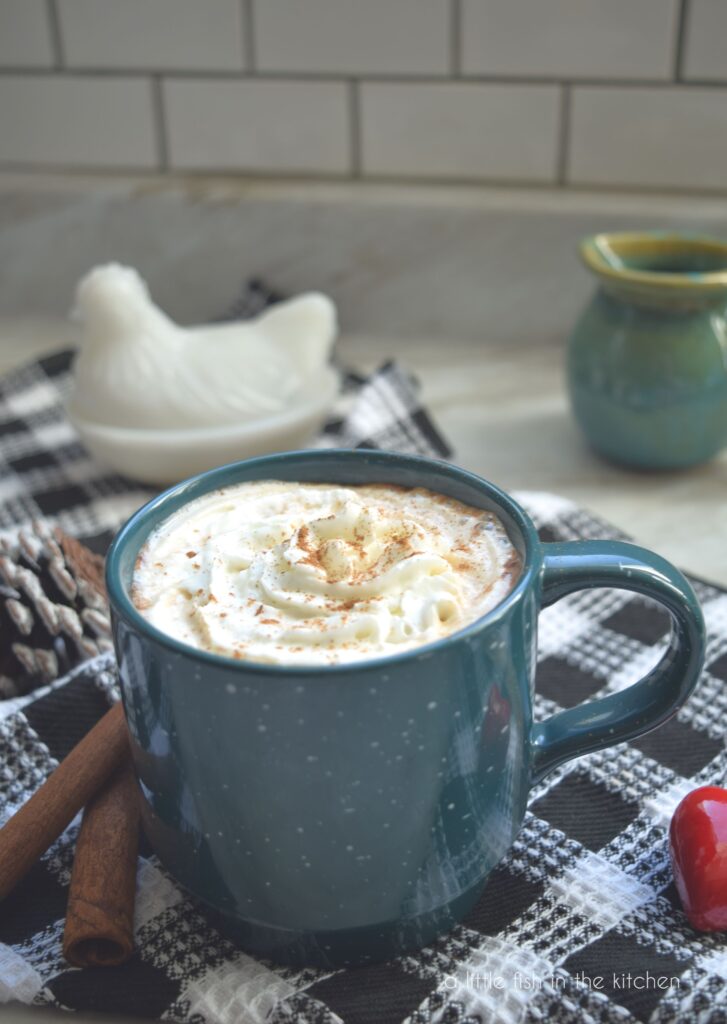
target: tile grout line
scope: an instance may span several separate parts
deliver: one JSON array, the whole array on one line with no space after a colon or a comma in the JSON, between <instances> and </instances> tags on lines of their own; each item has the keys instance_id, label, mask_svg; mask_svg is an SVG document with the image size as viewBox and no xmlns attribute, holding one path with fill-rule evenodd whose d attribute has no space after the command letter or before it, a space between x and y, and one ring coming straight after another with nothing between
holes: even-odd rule
<instances>
[{"instance_id":1,"label":"tile grout line","mask_svg":"<svg viewBox=\"0 0 727 1024\"><path fill-rule=\"evenodd\" d=\"M367 73L356 78L358 82L398 85L436 85L459 84L486 85L490 84L539 87L546 86L561 86L612 89L622 88L635 89L673 89L676 83L684 92L697 88L709 88L718 91L727 91L727 79L692 78L675 83L673 79L587 78L571 78L565 79L554 77L493 74L467 74L455 79L450 75L421 74L411 75L392 73ZM152 75L159 75L192 81L243 81L253 78L265 81L316 82L348 82L345 72L269 71L256 69L251 73L246 70L234 71L204 70L180 68L124 67L70 67L65 64L59 68L28 66L0 66L0 77L64 77L70 75L91 80L113 77L145 79Z\"/></svg>"},{"instance_id":2,"label":"tile grout line","mask_svg":"<svg viewBox=\"0 0 727 1024\"><path fill-rule=\"evenodd\" d=\"M683 70L686 36L688 29L689 0L679 0L679 4L676 22L675 42L674 53L674 80L677 82L683 82Z\"/></svg>"},{"instance_id":3,"label":"tile grout line","mask_svg":"<svg viewBox=\"0 0 727 1024\"><path fill-rule=\"evenodd\" d=\"M462 64L462 54L461 50L462 36L462 19L461 0L451 0L450 13L450 73L451 77L457 78L461 76Z\"/></svg>"},{"instance_id":4,"label":"tile grout line","mask_svg":"<svg viewBox=\"0 0 727 1024\"><path fill-rule=\"evenodd\" d=\"M351 159L351 177L357 179L362 177L361 141L360 88L358 80L352 78L348 83L348 107L349 129L349 140Z\"/></svg>"},{"instance_id":5,"label":"tile grout line","mask_svg":"<svg viewBox=\"0 0 727 1024\"><path fill-rule=\"evenodd\" d=\"M595 192L606 196L668 200L678 199L711 201L727 199L727 187L704 186L700 187L652 185L626 183L573 181L568 183L566 191L551 180L536 178L521 180L500 177L422 176L370 172L361 177L364 182L375 185L383 185L440 188L462 187L480 189L487 191L503 189L515 192L535 190L550 194L569 192L575 195L591 195ZM170 168L167 178L171 184L189 179L229 181L234 183L242 180L261 181L284 184L308 183L343 184L351 177L339 172L322 172L278 171L264 173L254 169L227 170ZM41 180L50 173L67 174L70 179L91 177L100 181L131 177L144 181L152 177L166 177L156 173L154 169L139 164L121 169L59 162L44 163L21 161L6 161L0 167L0 178L7 174L24 173Z\"/></svg>"},{"instance_id":6,"label":"tile grout line","mask_svg":"<svg viewBox=\"0 0 727 1024\"><path fill-rule=\"evenodd\" d=\"M64 68L64 52L62 35L56 0L46 0L46 6L50 37L55 66L54 70L60 70Z\"/></svg>"},{"instance_id":7,"label":"tile grout line","mask_svg":"<svg viewBox=\"0 0 727 1024\"><path fill-rule=\"evenodd\" d=\"M253 5L253 0L240 0L242 7L243 52L246 69L248 73L254 74L257 68L257 59L255 41L255 23Z\"/></svg>"},{"instance_id":8,"label":"tile grout line","mask_svg":"<svg viewBox=\"0 0 727 1024\"><path fill-rule=\"evenodd\" d=\"M558 139L557 170L557 184L562 187L567 184L568 161L569 157L571 120L571 102L572 92L570 83L563 83L560 101L560 113Z\"/></svg>"},{"instance_id":9,"label":"tile grout line","mask_svg":"<svg viewBox=\"0 0 727 1024\"><path fill-rule=\"evenodd\" d=\"M169 161L162 79L160 73L152 76L150 81L153 123L156 143L158 166L163 171L169 171Z\"/></svg>"}]
</instances>

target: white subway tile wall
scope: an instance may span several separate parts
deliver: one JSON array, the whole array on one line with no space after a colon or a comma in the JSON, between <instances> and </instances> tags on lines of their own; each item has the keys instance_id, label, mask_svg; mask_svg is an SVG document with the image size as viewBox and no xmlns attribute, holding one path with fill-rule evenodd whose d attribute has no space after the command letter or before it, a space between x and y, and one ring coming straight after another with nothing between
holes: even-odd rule
<instances>
[{"instance_id":1,"label":"white subway tile wall","mask_svg":"<svg viewBox=\"0 0 727 1024\"><path fill-rule=\"evenodd\" d=\"M62 49L66 65L71 68L143 70L214 70L241 71L244 67L244 46L241 3L237 0L57 0Z\"/></svg>"},{"instance_id":2,"label":"white subway tile wall","mask_svg":"<svg viewBox=\"0 0 727 1024\"><path fill-rule=\"evenodd\" d=\"M607 185L616 180L625 185L713 189L727 188L727 92L716 88L585 87L574 89L572 117L572 143L568 161L569 179L578 184Z\"/></svg>"},{"instance_id":3,"label":"white subway tile wall","mask_svg":"<svg viewBox=\"0 0 727 1024\"><path fill-rule=\"evenodd\" d=\"M449 0L263 0L255 6L254 31L257 66L261 71L282 72L331 73L346 75L388 74L403 75L447 75L451 69L450 27L451 23Z\"/></svg>"},{"instance_id":4,"label":"white subway tile wall","mask_svg":"<svg viewBox=\"0 0 727 1024\"><path fill-rule=\"evenodd\" d=\"M727 0L0 0L0 167L143 170L528 183L727 192Z\"/></svg>"},{"instance_id":5,"label":"white subway tile wall","mask_svg":"<svg viewBox=\"0 0 727 1024\"><path fill-rule=\"evenodd\" d=\"M158 158L153 119L151 84L144 79L106 76L102 78L91 78L72 75L4 75L0 83L0 150L4 164L13 166L48 167L84 167L96 169L150 169L155 167Z\"/></svg>"},{"instance_id":6,"label":"white subway tile wall","mask_svg":"<svg viewBox=\"0 0 727 1024\"><path fill-rule=\"evenodd\" d=\"M723 0L691 0L685 42L684 65L684 74L687 79L727 81L727 2Z\"/></svg>"},{"instance_id":7,"label":"white subway tile wall","mask_svg":"<svg viewBox=\"0 0 727 1024\"><path fill-rule=\"evenodd\" d=\"M46 0L0 0L0 68L37 67L52 67L54 62L50 25L48 21Z\"/></svg>"},{"instance_id":8,"label":"white subway tile wall","mask_svg":"<svg viewBox=\"0 0 727 1024\"><path fill-rule=\"evenodd\" d=\"M361 101L361 135L364 173L415 178L485 179L553 183L557 175L560 90L558 86L545 85L452 83L440 84L368 83L363 86Z\"/></svg>"},{"instance_id":9,"label":"white subway tile wall","mask_svg":"<svg viewBox=\"0 0 727 1024\"><path fill-rule=\"evenodd\" d=\"M347 86L338 82L248 80L244 81L172 79L164 82L163 91L167 120L169 162L173 169L187 170L267 172L341 175L350 171Z\"/></svg>"},{"instance_id":10,"label":"white subway tile wall","mask_svg":"<svg viewBox=\"0 0 727 1024\"><path fill-rule=\"evenodd\" d=\"M675 31L680 0L516 0L462 0L462 68L464 73L530 77L585 78L670 79L672 74Z\"/></svg>"}]
</instances>

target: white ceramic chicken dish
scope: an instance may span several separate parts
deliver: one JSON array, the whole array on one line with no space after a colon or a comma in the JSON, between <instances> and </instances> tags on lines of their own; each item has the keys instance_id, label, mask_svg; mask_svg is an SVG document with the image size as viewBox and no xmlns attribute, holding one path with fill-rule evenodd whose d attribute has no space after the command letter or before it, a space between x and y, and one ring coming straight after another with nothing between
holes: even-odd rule
<instances>
[{"instance_id":1,"label":"white ceramic chicken dish","mask_svg":"<svg viewBox=\"0 0 727 1024\"><path fill-rule=\"evenodd\" d=\"M77 287L75 316L80 328L79 347L74 366L74 390L67 411L90 452L120 472L147 482L167 483L229 461L305 445L322 422L336 397L340 379L329 362L337 331L335 306L320 293L308 293L278 304L251 320L180 327L152 301L146 284L136 270L113 263L92 269Z\"/></svg>"},{"instance_id":2,"label":"white ceramic chicken dish","mask_svg":"<svg viewBox=\"0 0 727 1024\"><path fill-rule=\"evenodd\" d=\"M135 269L110 263L94 269L82 279L77 290L75 317L81 324L80 349L74 366L74 412L83 419L110 425L168 429L232 424L278 413L290 406L308 378L327 365L337 331L334 303L319 293L309 293L276 305L253 320L180 327L152 301L146 284Z\"/></svg>"}]
</instances>

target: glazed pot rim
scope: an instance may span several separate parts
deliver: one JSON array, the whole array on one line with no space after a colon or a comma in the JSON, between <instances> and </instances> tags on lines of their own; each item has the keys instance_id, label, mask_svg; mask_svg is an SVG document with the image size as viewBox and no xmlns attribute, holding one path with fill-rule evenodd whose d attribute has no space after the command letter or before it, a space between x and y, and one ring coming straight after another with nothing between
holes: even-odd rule
<instances>
[{"instance_id":1,"label":"glazed pot rim","mask_svg":"<svg viewBox=\"0 0 727 1024\"><path fill-rule=\"evenodd\" d=\"M713 237L688 233L653 231L607 232L589 236L580 241L579 252L584 265L599 277L615 286L656 289L676 293L700 293L705 294L727 290L727 242ZM714 270L694 271L645 270L630 266L625 261L621 267L614 262L638 255L642 257L651 253L656 257L670 253L675 256L701 254L722 259L722 267Z\"/></svg>"},{"instance_id":2,"label":"glazed pot rim","mask_svg":"<svg viewBox=\"0 0 727 1024\"><path fill-rule=\"evenodd\" d=\"M541 544L532 520L517 502L497 486L476 474L441 460L376 449L332 449L300 450L261 456L227 464L186 479L165 490L137 510L117 532L106 557L105 577L109 602L114 613L137 633L178 655L237 674L247 671L278 677L352 675L381 670L409 661L427 658L454 642L465 640L503 619L531 586L539 571L539 561L535 556ZM496 606L451 634L431 642L410 648L400 653L334 664L275 664L246 659L237 659L199 649L184 643L156 628L136 608L123 578L122 563L128 544L135 545L135 557L154 528L170 514L165 509L188 491L190 502L220 487L233 485L235 481L227 478L241 468L258 467L267 474L256 479L274 479L275 466L320 459L322 474L326 460L336 461L342 457L366 466L372 462L420 468L423 474L435 470L446 477L474 488L493 502L499 515L503 513L518 532L523 551L522 569L515 586ZM436 491L431 482L420 484Z\"/></svg>"}]
</instances>

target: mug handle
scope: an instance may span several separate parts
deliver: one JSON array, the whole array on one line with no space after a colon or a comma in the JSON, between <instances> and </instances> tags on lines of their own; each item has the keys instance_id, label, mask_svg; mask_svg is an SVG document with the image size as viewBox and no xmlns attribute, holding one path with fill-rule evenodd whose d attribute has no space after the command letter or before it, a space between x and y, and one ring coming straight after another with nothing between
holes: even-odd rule
<instances>
[{"instance_id":1,"label":"mug handle","mask_svg":"<svg viewBox=\"0 0 727 1024\"><path fill-rule=\"evenodd\" d=\"M600 587L613 587L641 594L659 601L671 614L672 628L669 647L660 661L646 676L623 691L562 711L533 726L531 737L532 782L536 783L552 770L569 759L631 739L662 724L682 705L696 685L704 661L705 625L696 595L683 575L667 561L656 554L635 545L613 541L578 541L545 544L542 579L542 608L575 591Z\"/></svg>"}]
</instances>

